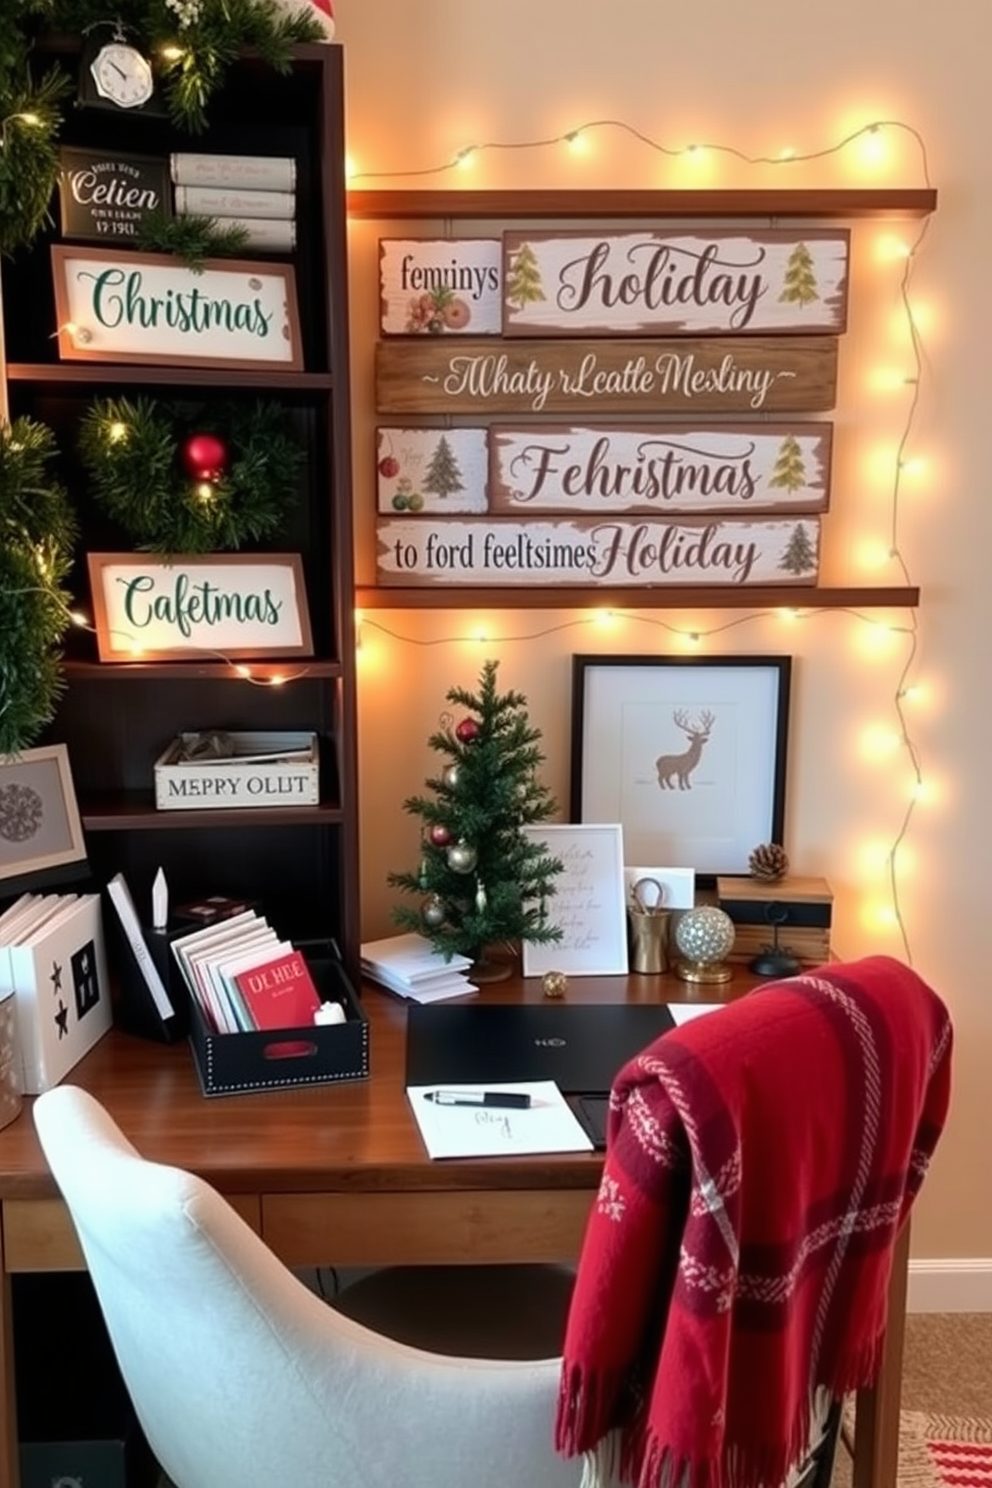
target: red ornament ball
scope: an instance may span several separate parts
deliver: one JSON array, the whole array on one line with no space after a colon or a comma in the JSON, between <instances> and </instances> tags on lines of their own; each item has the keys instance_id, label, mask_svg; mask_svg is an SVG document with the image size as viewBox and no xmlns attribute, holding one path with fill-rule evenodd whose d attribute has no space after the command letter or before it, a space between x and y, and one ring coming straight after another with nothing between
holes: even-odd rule
<instances>
[{"instance_id":1,"label":"red ornament ball","mask_svg":"<svg viewBox=\"0 0 992 1488\"><path fill-rule=\"evenodd\" d=\"M399 461L393 456L389 455L382 458L379 462L378 468L381 476L386 479L391 479L399 474L400 466Z\"/></svg>"},{"instance_id":2,"label":"red ornament ball","mask_svg":"<svg viewBox=\"0 0 992 1488\"><path fill-rule=\"evenodd\" d=\"M218 480L224 473L230 461L230 451L225 441L212 433L195 433L184 440L180 446L180 458L185 469L192 478L199 480Z\"/></svg>"},{"instance_id":3,"label":"red ornament ball","mask_svg":"<svg viewBox=\"0 0 992 1488\"><path fill-rule=\"evenodd\" d=\"M441 847L447 846L451 839L450 831L442 824L435 824L430 828L429 835L429 839L434 846Z\"/></svg>"},{"instance_id":4,"label":"red ornament ball","mask_svg":"<svg viewBox=\"0 0 992 1488\"><path fill-rule=\"evenodd\" d=\"M467 717L458 724L455 730L456 738L462 743L466 744L474 742L479 737L480 729L478 724L472 717Z\"/></svg>"}]
</instances>

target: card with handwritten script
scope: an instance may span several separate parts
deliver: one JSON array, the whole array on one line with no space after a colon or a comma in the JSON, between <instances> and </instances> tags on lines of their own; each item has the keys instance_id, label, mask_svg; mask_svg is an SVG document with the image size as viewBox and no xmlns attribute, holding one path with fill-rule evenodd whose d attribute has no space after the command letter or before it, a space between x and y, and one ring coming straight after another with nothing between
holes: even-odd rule
<instances>
[{"instance_id":1,"label":"card with handwritten script","mask_svg":"<svg viewBox=\"0 0 992 1488\"><path fill-rule=\"evenodd\" d=\"M524 836L564 862L564 871L554 880L555 894L547 901L547 920L562 931L560 941L543 945L523 944L523 976L537 976L551 970L578 975L626 974L628 970L627 928L624 889L622 827L617 824L568 825L523 827Z\"/></svg>"},{"instance_id":2,"label":"card with handwritten script","mask_svg":"<svg viewBox=\"0 0 992 1488\"><path fill-rule=\"evenodd\" d=\"M430 1158L439 1158L524 1155L540 1153L591 1151L593 1145L554 1081L508 1082L486 1085L408 1086L408 1098ZM527 1105L498 1104L505 1098L526 1099Z\"/></svg>"}]
</instances>

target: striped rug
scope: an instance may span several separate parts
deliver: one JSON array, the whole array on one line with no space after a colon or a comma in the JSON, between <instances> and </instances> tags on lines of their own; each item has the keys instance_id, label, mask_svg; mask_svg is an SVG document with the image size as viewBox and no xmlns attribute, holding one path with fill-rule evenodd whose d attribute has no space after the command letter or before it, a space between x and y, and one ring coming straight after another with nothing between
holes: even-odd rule
<instances>
[{"instance_id":1,"label":"striped rug","mask_svg":"<svg viewBox=\"0 0 992 1488\"><path fill-rule=\"evenodd\" d=\"M985 1418L960 1418L904 1411L901 1416L898 1488L992 1488L992 1420Z\"/></svg>"}]
</instances>

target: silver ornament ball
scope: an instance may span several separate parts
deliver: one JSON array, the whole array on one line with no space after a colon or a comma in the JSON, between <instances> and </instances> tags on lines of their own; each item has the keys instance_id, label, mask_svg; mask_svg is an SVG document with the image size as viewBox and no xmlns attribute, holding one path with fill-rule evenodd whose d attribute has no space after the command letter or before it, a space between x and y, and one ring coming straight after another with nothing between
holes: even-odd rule
<instances>
[{"instance_id":1,"label":"silver ornament ball","mask_svg":"<svg viewBox=\"0 0 992 1488\"><path fill-rule=\"evenodd\" d=\"M437 895L433 895L422 906L421 914L425 925L430 928L438 928L444 923L446 916L444 905L442 901Z\"/></svg>"},{"instance_id":2,"label":"silver ornament ball","mask_svg":"<svg viewBox=\"0 0 992 1488\"><path fill-rule=\"evenodd\" d=\"M675 939L678 950L688 961L707 964L721 961L733 948L735 933L733 921L724 911L714 906L702 906L687 911L679 920L675 930Z\"/></svg>"},{"instance_id":3,"label":"silver ornament ball","mask_svg":"<svg viewBox=\"0 0 992 1488\"><path fill-rule=\"evenodd\" d=\"M452 871L462 874L467 874L473 871L478 861L477 851L470 844L460 841L447 849L447 862Z\"/></svg>"}]
</instances>

